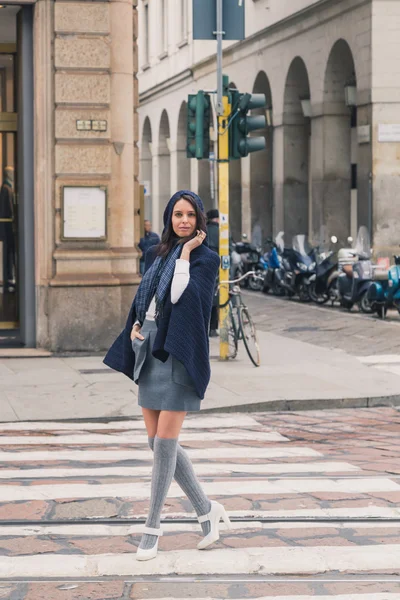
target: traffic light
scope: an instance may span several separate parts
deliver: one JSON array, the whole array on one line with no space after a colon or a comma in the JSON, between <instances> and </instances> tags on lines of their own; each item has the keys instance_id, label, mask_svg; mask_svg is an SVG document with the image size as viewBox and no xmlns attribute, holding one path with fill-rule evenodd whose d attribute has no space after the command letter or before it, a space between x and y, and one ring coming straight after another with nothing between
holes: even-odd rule
<instances>
[{"instance_id":1,"label":"traffic light","mask_svg":"<svg viewBox=\"0 0 400 600\"><path fill-rule=\"evenodd\" d=\"M266 107L266 99L265 94L259 94L241 93L236 90L230 90L232 109L230 139L230 159L238 159L248 156L249 153L259 151L265 149L266 145L266 141L264 136L247 136L250 132L266 128L266 119L265 115L249 116L248 113L251 109Z\"/></svg>"},{"instance_id":2,"label":"traffic light","mask_svg":"<svg viewBox=\"0 0 400 600\"><path fill-rule=\"evenodd\" d=\"M209 158L210 140L210 127L212 114L211 113L211 104L210 95L200 91L195 95L189 95L188 100L187 131L187 157L200 159Z\"/></svg>"}]
</instances>

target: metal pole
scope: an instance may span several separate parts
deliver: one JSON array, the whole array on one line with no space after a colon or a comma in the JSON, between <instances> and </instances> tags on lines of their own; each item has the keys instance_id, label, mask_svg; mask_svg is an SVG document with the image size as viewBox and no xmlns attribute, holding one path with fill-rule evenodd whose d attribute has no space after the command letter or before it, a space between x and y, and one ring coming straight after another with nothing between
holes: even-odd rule
<instances>
[{"instance_id":1,"label":"metal pole","mask_svg":"<svg viewBox=\"0 0 400 600\"><path fill-rule=\"evenodd\" d=\"M220 343L220 360L227 360L229 356L229 308L227 304L229 296L229 284L227 283L229 279L229 136L228 123L231 110L228 96L223 96L223 113L218 119L218 193L220 222L219 231L220 235L219 239L220 261L220 292L219 299L221 305L227 305L219 310Z\"/></svg>"},{"instance_id":2,"label":"metal pole","mask_svg":"<svg viewBox=\"0 0 400 600\"><path fill-rule=\"evenodd\" d=\"M223 115L223 111L224 111L222 98L223 94L223 84L222 61L222 42L224 33L223 28L223 0L217 0L216 5L216 15L217 31L215 32L217 40L217 104L216 111L219 116Z\"/></svg>"}]
</instances>

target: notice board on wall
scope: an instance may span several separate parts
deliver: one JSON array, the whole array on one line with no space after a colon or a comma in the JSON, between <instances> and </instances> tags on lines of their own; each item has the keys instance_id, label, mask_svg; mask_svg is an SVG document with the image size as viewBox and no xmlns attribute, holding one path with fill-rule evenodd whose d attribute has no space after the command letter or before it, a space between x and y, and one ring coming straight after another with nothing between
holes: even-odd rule
<instances>
[{"instance_id":1,"label":"notice board on wall","mask_svg":"<svg viewBox=\"0 0 400 600\"><path fill-rule=\"evenodd\" d=\"M64 186L62 189L62 232L61 236L63 240L105 240L107 236L107 188L102 186L97 187L95 186Z\"/></svg>"}]
</instances>

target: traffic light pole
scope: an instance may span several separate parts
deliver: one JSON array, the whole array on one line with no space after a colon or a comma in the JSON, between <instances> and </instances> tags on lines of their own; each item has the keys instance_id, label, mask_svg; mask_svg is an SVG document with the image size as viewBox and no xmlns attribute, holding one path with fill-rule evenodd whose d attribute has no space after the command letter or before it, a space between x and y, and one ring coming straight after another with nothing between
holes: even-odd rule
<instances>
[{"instance_id":1,"label":"traffic light pole","mask_svg":"<svg viewBox=\"0 0 400 600\"><path fill-rule=\"evenodd\" d=\"M228 125L231 109L228 96L224 94L224 84L222 66L223 16L223 0L216 0L216 19L217 31L215 32L217 40L217 105L216 109L218 121L218 204L220 217L219 236L220 264L220 288L219 299L220 305L227 304L219 312L220 346L220 360L227 360L229 355L229 308L227 303L229 296L229 264L230 260L229 253L229 132Z\"/></svg>"},{"instance_id":2,"label":"traffic light pole","mask_svg":"<svg viewBox=\"0 0 400 600\"><path fill-rule=\"evenodd\" d=\"M223 308L220 308L219 318L220 338L220 360L227 360L229 355L229 308L228 304L229 292L229 255L229 132L228 125L231 109L227 95L222 96L223 108L223 114L218 117L218 192L220 223L219 229L220 271L220 290L219 301Z\"/></svg>"}]
</instances>

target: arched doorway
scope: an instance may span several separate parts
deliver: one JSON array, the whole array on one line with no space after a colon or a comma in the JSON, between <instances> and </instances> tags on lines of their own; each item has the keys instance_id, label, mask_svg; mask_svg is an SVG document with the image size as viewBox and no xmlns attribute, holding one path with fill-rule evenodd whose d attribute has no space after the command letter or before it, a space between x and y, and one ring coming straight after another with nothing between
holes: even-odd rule
<instances>
[{"instance_id":1,"label":"arched doorway","mask_svg":"<svg viewBox=\"0 0 400 600\"><path fill-rule=\"evenodd\" d=\"M145 205L144 207L145 211L144 218L152 221L152 156L151 152L152 136L151 126L149 118L146 116L143 127L141 147L140 168L140 179L145 188Z\"/></svg>"},{"instance_id":2,"label":"arched doorway","mask_svg":"<svg viewBox=\"0 0 400 600\"><path fill-rule=\"evenodd\" d=\"M304 113L304 101L310 99L310 91L308 73L304 62L300 57L296 57L291 63L286 80L284 98L284 111L283 115L284 135L284 224L286 241L290 243L292 235L308 233L309 183L310 125L310 120Z\"/></svg>"},{"instance_id":3,"label":"arched doorway","mask_svg":"<svg viewBox=\"0 0 400 600\"><path fill-rule=\"evenodd\" d=\"M264 130L257 130L254 135L263 135L266 140L266 149L250 154L250 196L251 218L251 229L253 235L258 230L262 243L273 234L273 204L272 191L273 179L272 175L273 145L273 133L269 117L271 115L272 103L272 99L271 90L268 78L265 72L261 71L257 76L253 88L253 93L258 93L265 94L266 98L267 113L267 124ZM252 110L253 115L261 114L265 116L265 108Z\"/></svg>"},{"instance_id":4,"label":"arched doorway","mask_svg":"<svg viewBox=\"0 0 400 600\"><path fill-rule=\"evenodd\" d=\"M162 231L163 215L166 205L170 198L171 190L170 173L171 169L170 160L170 132L169 119L166 110L164 110L161 117L159 132L158 159L159 169L158 167L159 179L158 183L159 195L158 211L159 227Z\"/></svg>"},{"instance_id":5,"label":"arched doorway","mask_svg":"<svg viewBox=\"0 0 400 600\"><path fill-rule=\"evenodd\" d=\"M324 149L324 163L322 205L320 221L328 227L328 232L337 236L341 243L345 243L348 235L352 233L354 235L357 229L357 150L356 135L351 136L357 125L356 86L357 85L354 62L351 50L346 41L342 39L335 43L330 53L325 73L324 88Z\"/></svg>"},{"instance_id":6,"label":"arched doorway","mask_svg":"<svg viewBox=\"0 0 400 600\"><path fill-rule=\"evenodd\" d=\"M187 158L186 154L187 132L187 103L183 102L180 109L178 122L177 145L177 178L178 182L177 189L190 189L190 159Z\"/></svg>"}]
</instances>

